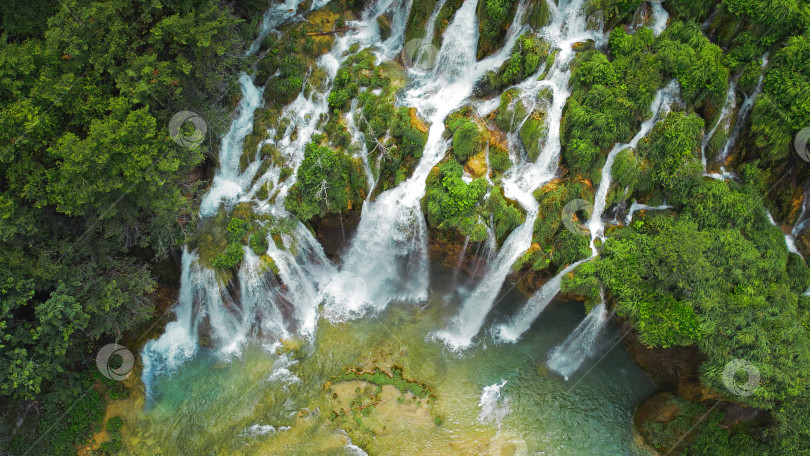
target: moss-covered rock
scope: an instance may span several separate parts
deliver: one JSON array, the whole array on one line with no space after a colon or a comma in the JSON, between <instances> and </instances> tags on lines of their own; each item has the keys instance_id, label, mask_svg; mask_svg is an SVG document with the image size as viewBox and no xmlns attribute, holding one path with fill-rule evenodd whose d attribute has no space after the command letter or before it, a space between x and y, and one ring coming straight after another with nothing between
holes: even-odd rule
<instances>
[{"instance_id":1,"label":"moss-covered rock","mask_svg":"<svg viewBox=\"0 0 810 456\"><path fill-rule=\"evenodd\" d=\"M478 59L482 59L503 46L509 25L512 23L517 7L518 2L514 0L480 0L477 9L479 32L479 37L477 51L477 55Z\"/></svg>"},{"instance_id":2,"label":"moss-covered rock","mask_svg":"<svg viewBox=\"0 0 810 456\"><path fill-rule=\"evenodd\" d=\"M476 96L488 96L501 91L505 88L518 83L536 72L539 67L548 57L551 50L550 43L546 40L529 33L525 33L518 39L513 47L511 56L503 63L499 69L487 72L476 85L474 92Z\"/></svg>"},{"instance_id":3,"label":"moss-covered rock","mask_svg":"<svg viewBox=\"0 0 810 456\"><path fill-rule=\"evenodd\" d=\"M405 36L405 43L417 38L421 39L425 37L427 22L436 5L437 0L414 0L411 5L410 11L406 27Z\"/></svg>"},{"instance_id":4,"label":"moss-covered rock","mask_svg":"<svg viewBox=\"0 0 810 456\"><path fill-rule=\"evenodd\" d=\"M303 220L308 220L315 216L347 211L360 207L368 191L366 178L362 163L358 159L354 159L343 152L310 143L306 147L304 160L298 170L296 183L292 186L285 200L285 208Z\"/></svg>"},{"instance_id":5,"label":"moss-covered rock","mask_svg":"<svg viewBox=\"0 0 810 456\"><path fill-rule=\"evenodd\" d=\"M549 24L551 20L551 12L546 0L531 0L527 2L526 12L523 21L536 29L541 28Z\"/></svg>"},{"instance_id":6,"label":"moss-covered rock","mask_svg":"<svg viewBox=\"0 0 810 456\"><path fill-rule=\"evenodd\" d=\"M487 160L486 151L482 151L477 154L469 158L464 165L464 170L475 178L481 177L485 175L487 171Z\"/></svg>"},{"instance_id":7,"label":"moss-covered rock","mask_svg":"<svg viewBox=\"0 0 810 456\"><path fill-rule=\"evenodd\" d=\"M512 88L508 90L501 95L499 107L495 115L495 122L500 129L505 132L511 132L515 131L522 121L526 118L527 112L526 108L519 96L520 90Z\"/></svg>"},{"instance_id":8,"label":"moss-covered rock","mask_svg":"<svg viewBox=\"0 0 810 456\"><path fill-rule=\"evenodd\" d=\"M474 122L470 120L465 120L455 131L453 135L452 148L453 156L462 164L472 157L482 153L485 146L484 138L478 125Z\"/></svg>"},{"instance_id":9,"label":"moss-covered rock","mask_svg":"<svg viewBox=\"0 0 810 456\"><path fill-rule=\"evenodd\" d=\"M383 41L389 38L392 31L392 27L390 19L385 15L378 16L376 21L380 32L380 37Z\"/></svg>"},{"instance_id":10,"label":"moss-covered rock","mask_svg":"<svg viewBox=\"0 0 810 456\"><path fill-rule=\"evenodd\" d=\"M550 105L551 99L551 91L545 91L541 93L541 101L539 105L527 118L520 130L519 135L523 146L529 160L533 162L536 161L545 144L548 133L547 110Z\"/></svg>"}]
</instances>

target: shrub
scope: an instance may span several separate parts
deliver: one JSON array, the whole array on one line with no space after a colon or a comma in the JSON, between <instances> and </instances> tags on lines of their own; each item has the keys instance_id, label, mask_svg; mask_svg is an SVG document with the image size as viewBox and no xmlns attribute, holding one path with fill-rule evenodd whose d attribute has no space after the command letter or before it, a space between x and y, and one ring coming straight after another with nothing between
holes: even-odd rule
<instances>
[{"instance_id":1,"label":"shrub","mask_svg":"<svg viewBox=\"0 0 810 456\"><path fill-rule=\"evenodd\" d=\"M237 242L232 242L226 247L225 251L213 260L212 265L218 269L228 269L233 267L240 263L244 255L243 245Z\"/></svg>"},{"instance_id":2,"label":"shrub","mask_svg":"<svg viewBox=\"0 0 810 456\"><path fill-rule=\"evenodd\" d=\"M306 146L304 159L298 170L296 182L290 190L285 202L285 208L303 220L308 220L315 216L321 216L331 213L341 213L361 205L367 191L367 183L361 163L342 152L310 143Z\"/></svg>"},{"instance_id":3,"label":"shrub","mask_svg":"<svg viewBox=\"0 0 810 456\"><path fill-rule=\"evenodd\" d=\"M453 155L459 162L463 164L471 157L476 155L482 151L485 147L484 138L475 122L467 120L462 126L456 130L453 136Z\"/></svg>"}]
</instances>

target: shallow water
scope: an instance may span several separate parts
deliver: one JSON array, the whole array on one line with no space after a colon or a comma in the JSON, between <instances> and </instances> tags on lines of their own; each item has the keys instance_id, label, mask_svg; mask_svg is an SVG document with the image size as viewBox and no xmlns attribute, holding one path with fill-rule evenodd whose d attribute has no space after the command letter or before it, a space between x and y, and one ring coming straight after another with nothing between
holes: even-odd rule
<instances>
[{"instance_id":1,"label":"shallow water","mask_svg":"<svg viewBox=\"0 0 810 456\"><path fill-rule=\"evenodd\" d=\"M609 325L595 343L595 352L568 381L544 367L551 349L562 342L585 316L582 304L555 300L517 344L496 344L488 334L459 358L428 338L431 331L443 326L455 313L462 298L451 286L453 271L432 264L430 301L424 305L395 304L374 316L335 325L321 319L313 342L291 341L287 346L300 345L294 355L277 355L274 348L249 346L237 357L224 361L203 349L173 375L158 378L147 410L142 392L133 394L125 416L124 454L279 454L300 455L323 454L363 454L352 440L372 455L464 455L553 454L558 455L647 454L634 439L630 420L637 404L652 392L652 384L636 366L618 339L617 330ZM330 420L330 411L372 390L367 383L353 382L326 386L332 377L354 367L370 370L375 366L385 369L393 365L402 366L404 378L426 383L433 391L435 399L418 399L389 387L377 392L379 403L362 414ZM486 329L505 319L525 302L528 297L514 290L507 292L487 319ZM492 419L482 419L480 405L483 388L504 383Z\"/></svg>"}]
</instances>

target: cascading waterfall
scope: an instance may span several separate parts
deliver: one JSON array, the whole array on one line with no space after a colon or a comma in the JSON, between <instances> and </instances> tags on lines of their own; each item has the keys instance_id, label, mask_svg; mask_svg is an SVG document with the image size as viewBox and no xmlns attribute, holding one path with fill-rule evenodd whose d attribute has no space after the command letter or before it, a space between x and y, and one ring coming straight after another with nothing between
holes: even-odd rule
<instances>
[{"instance_id":1,"label":"cascading waterfall","mask_svg":"<svg viewBox=\"0 0 810 456\"><path fill-rule=\"evenodd\" d=\"M273 6L266 11L263 16L258 35L251 44L246 54L251 55L255 54L260 47L264 39L280 25L294 18L297 14L298 6L302 0L284 0L286 1ZM315 7L314 3L312 6Z\"/></svg>"},{"instance_id":2,"label":"cascading waterfall","mask_svg":"<svg viewBox=\"0 0 810 456\"><path fill-rule=\"evenodd\" d=\"M243 96L239 105L239 115L232 123L228 131L221 141L219 156L219 166L211 188L203 198L200 209L200 215L204 217L214 215L217 211L221 201L231 202L241 194L244 188L252 179L259 165L247 168L243 173L239 173L239 163L243 150L244 139L252 131L254 112L263 104L262 89L256 87L248 74L244 73L239 76L240 88Z\"/></svg>"},{"instance_id":3,"label":"cascading waterfall","mask_svg":"<svg viewBox=\"0 0 810 456\"><path fill-rule=\"evenodd\" d=\"M796 254L803 257L796 247L794 238L791 231L791 233L784 233L786 247L788 252ZM774 226L780 229L781 232L781 227L777 224L772 215L769 211L766 214L769 222Z\"/></svg>"},{"instance_id":4,"label":"cascading waterfall","mask_svg":"<svg viewBox=\"0 0 810 456\"><path fill-rule=\"evenodd\" d=\"M526 221L508 236L488 273L464 302L458 314L452 318L447 328L437 331L433 335L454 350L461 350L469 347L483 325L514 262L531 244L534 221L538 212L538 205L531 192L552 179L556 173L561 148L559 128L563 108L569 95L568 82L570 75L570 63L574 55L572 47L575 42L591 39L602 42L605 35L588 30L582 0L576 0L554 9L552 23L542 30L541 34L560 50L546 82L527 82L523 87L533 95L534 100L542 87L550 87L552 91L552 101L548 111L549 125L548 137L536 162L514 167L503 176L504 193L508 197L518 201L527 212ZM513 23L520 23L517 18Z\"/></svg>"},{"instance_id":5,"label":"cascading waterfall","mask_svg":"<svg viewBox=\"0 0 810 456\"><path fill-rule=\"evenodd\" d=\"M561 375L567 380L575 372L592 352L595 342L608 320L608 314L603 299L602 303L596 305L585 318L566 339L563 343L555 347L550 351L547 366L553 371Z\"/></svg>"},{"instance_id":6,"label":"cascading waterfall","mask_svg":"<svg viewBox=\"0 0 810 456\"><path fill-rule=\"evenodd\" d=\"M651 28L656 36L660 35L666 28L669 18L669 14L663 7L661 0L655 1L651 1L653 16L653 23Z\"/></svg>"},{"instance_id":7,"label":"cascading waterfall","mask_svg":"<svg viewBox=\"0 0 810 456\"><path fill-rule=\"evenodd\" d=\"M169 323L160 338L147 342L142 352L144 367L142 378L149 394L154 377L163 372L171 372L198 352L197 340L201 331L205 332L216 352L222 356L238 353L249 337L273 338L286 337L293 331L299 335L312 336L316 327L319 292L336 273L320 245L302 223L298 222L291 231L281 236L282 246L275 246L275 240L269 237L267 254L278 268L278 276L268 272L269 267L247 247L238 274L239 291L232 292L222 286L215 272L200 265L196 253L187 250L183 253L180 299L174 310L178 320ZM201 202L200 215L206 217L216 214L222 202L228 205L240 201L251 201L260 187L272 182L275 194L257 210L281 218L288 217L283 205L284 197L296 179L294 175L279 184L280 167L273 166L250 187L261 163L257 155L244 171L240 172L239 167L245 136L252 131L254 112L263 104L262 89L255 86L248 74L241 74L239 81L243 97L240 103L238 113L221 143L219 165L211 188ZM281 117L290 121L281 140L275 142L289 166L296 170L303 160L304 148L316 131L321 114L328 112L328 93L314 91L308 98L302 93L283 110ZM345 52L354 43L374 44L380 40L375 20L366 13L364 26L355 34L348 34L337 39L332 51L320 57L317 64L325 70L329 81L333 80ZM254 43L257 48L263 38L276 27L296 16L294 12L297 2L271 7L265 16L259 38ZM402 7L394 15L403 23ZM257 51L251 47L247 54Z\"/></svg>"},{"instance_id":8,"label":"cascading waterfall","mask_svg":"<svg viewBox=\"0 0 810 456\"><path fill-rule=\"evenodd\" d=\"M470 296L466 299L460 311L451 321L448 327L435 333L435 337L443 341L452 349L457 350L467 348L478 333L483 325L489 311L492 307L506 277L511 270L512 266L522 252L529 248L535 218L537 214L537 204L536 201L527 215L527 221L514 230L504 243L488 273L477 285ZM528 206L534 200L520 201Z\"/></svg>"},{"instance_id":9,"label":"cascading waterfall","mask_svg":"<svg viewBox=\"0 0 810 456\"><path fill-rule=\"evenodd\" d=\"M168 323L160 339L148 341L142 350L141 357L143 365L142 378L146 390L147 404L150 399L152 380L164 372L173 372L181 364L195 355L198 349L197 342L198 327L194 318L194 306L198 295L219 299L219 291L213 294L209 283L203 281L204 276L200 273L196 255L185 250L182 257L181 284L179 292L178 303L173 310L177 320Z\"/></svg>"},{"instance_id":10,"label":"cascading waterfall","mask_svg":"<svg viewBox=\"0 0 810 456\"><path fill-rule=\"evenodd\" d=\"M736 86L735 81L731 81L729 86L721 113L716 123L704 138L701 145L701 160L705 176L707 172L707 159L705 153L706 148L711 139L713 138L718 128L722 125L727 129L730 125L732 112L736 106Z\"/></svg>"},{"instance_id":11,"label":"cascading waterfall","mask_svg":"<svg viewBox=\"0 0 810 456\"><path fill-rule=\"evenodd\" d=\"M655 124L669 113L670 105L677 97L679 92L679 86L676 80L672 80L667 86L657 91L651 107L652 116L643 122L638 132L629 143L615 145L609 154L601 171L601 179L595 197L593 213L588 222L588 227L591 234L590 246L594 256L597 254L595 244L596 238L604 240L605 225L602 218L606 205L606 200L612 181L612 167L618 153L629 148L635 148L640 140L648 135Z\"/></svg>"},{"instance_id":12,"label":"cascading waterfall","mask_svg":"<svg viewBox=\"0 0 810 456\"><path fill-rule=\"evenodd\" d=\"M612 164L616 156L620 151L636 146L640 140L650 132L657 121L661 120L669 112L670 106L677 98L679 91L678 83L674 80L657 92L651 106L652 116L643 122L638 133L626 144L617 144L611 151L602 170L602 177L596 193L593 212L588 224L591 234L591 242L592 256L568 266L547 282L508 323L502 324L495 328L494 333L497 339L507 342L515 342L524 334L560 290L562 277L569 272L598 254L594 244L597 238L604 239L604 223L602 219L602 215L606 206L606 200L611 181Z\"/></svg>"},{"instance_id":13,"label":"cascading waterfall","mask_svg":"<svg viewBox=\"0 0 810 456\"><path fill-rule=\"evenodd\" d=\"M428 19L425 29L425 34L419 47L415 52L412 59L415 65L422 67L430 67L434 62L430 61L436 57L433 53L434 48L432 42L436 23L438 15L445 4L447 0L439 0L436 4L431 14Z\"/></svg>"},{"instance_id":14,"label":"cascading waterfall","mask_svg":"<svg viewBox=\"0 0 810 456\"><path fill-rule=\"evenodd\" d=\"M352 100L350 109L347 115L347 119L346 126L352 138L352 144L358 148L358 154L363 163L368 185L368 192L367 199L370 199L376 184L374 174L372 171L364 134L357 126L355 119L355 115L357 110L357 99Z\"/></svg>"},{"instance_id":15,"label":"cascading waterfall","mask_svg":"<svg viewBox=\"0 0 810 456\"><path fill-rule=\"evenodd\" d=\"M553 299L559 292L561 287L562 278L581 264L592 258L587 258L572 264L562 270L556 275L545 283L540 290L535 293L518 313L513 316L509 322L497 326L493 331L496 338L501 341L514 343L525 333Z\"/></svg>"},{"instance_id":16,"label":"cascading waterfall","mask_svg":"<svg viewBox=\"0 0 810 456\"><path fill-rule=\"evenodd\" d=\"M753 107L753 104L763 88L765 69L768 63L768 51L762 57L761 73L754 91L750 95L746 96L740 107L737 117L735 125L731 133L718 158L721 163L725 161L740 135L750 113Z\"/></svg>"},{"instance_id":17,"label":"cascading waterfall","mask_svg":"<svg viewBox=\"0 0 810 456\"><path fill-rule=\"evenodd\" d=\"M644 204L638 203L634 201L629 209L626 217L624 223L625 225L629 225L632 221L634 213L640 210L662 210L671 209L674 207L665 203L658 206L651 206Z\"/></svg>"},{"instance_id":18,"label":"cascading waterfall","mask_svg":"<svg viewBox=\"0 0 810 456\"><path fill-rule=\"evenodd\" d=\"M324 291L324 315L332 321L341 321L362 316L368 309L381 310L391 301L419 302L427 299L428 284L427 229L419 202L425 191L425 179L430 171L443 157L448 147L447 141L443 139L445 117L464 102L472 91L474 83L488 70L499 66L507 57L519 33L511 28L503 50L480 62L475 62L478 28L476 14L477 0L465 0L464 4L457 10L445 33L445 38L436 58L437 64L429 74L410 72L415 82L403 95L405 104L416 107L419 113L428 119L431 125L423 154L412 176L398 186L383 193L374 201L365 201L363 208L363 215L340 272ZM522 1L518 8L518 16L525 7ZM345 280L356 285L345 287ZM360 287L364 293L353 292Z\"/></svg>"}]
</instances>

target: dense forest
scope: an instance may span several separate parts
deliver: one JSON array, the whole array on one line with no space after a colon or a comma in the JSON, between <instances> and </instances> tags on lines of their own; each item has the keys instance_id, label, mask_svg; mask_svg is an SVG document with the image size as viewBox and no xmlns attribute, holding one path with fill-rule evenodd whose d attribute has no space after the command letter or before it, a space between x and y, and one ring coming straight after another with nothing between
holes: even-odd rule
<instances>
[{"instance_id":1,"label":"dense forest","mask_svg":"<svg viewBox=\"0 0 810 456\"><path fill-rule=\"evenodd\" d=\"M580 298L588 311L603 298L642 349L654 351L664 361L648 369L679 370L665 364L688 349L696 371L673 374L696 377L697 392L656 380L673 420L636 420L636 428L650 446L667 455L810 454L810 268L810 231L792 231L796 251L786 249L785 234L803 222L810 192L810 161L796 139L810 124L810 2L803 0L665 0L669 24L659 35L643 24L652 4L638 0L587 0L588 21L608 35L603 47L589 40L574 46L568 97L559 125L548 125L552 94L543 90L528 108L515 86L553 65L560 51L534 32L550 24L551 10L545 0L529 0L522 20L528 30L516 39L505 61L475 83L473 98L495 100L487 117L466 105L443 119L448 150L428 173L420 203L433 245L457 252L462 243L502 245L531 216L531 243L510 266L510 280L529 294L568 266L591 257L562 279L562 293ZM413 176L427 146L430 125L397 96L408 78L399 61L379 62L371 49L350 49L331 82L315 62L334 45L334 34L372 2L333 0L262 40L257 53L248 53L270 0L152 0L5 0L0 8L0 413L0 454L76 454L101 427L116 436L123 423L102 419L108 402L129 393L96 369L98 348L125 338L141 345L166 323L179 286L179 259L184 246L192 246L223 282L235 280L247 246L268 263L268 244L297 226L240 204L222 206L213 218L201 219L200 206L220 159L220 145L242 97L237 80L244 71L265 91L244 144L243 171L256 155L259 176L275 165L281 169L277 185L293 176L295 184L281 197L268 184L253 195L267 203L284 196L283 208L320 238L335 218L358 219L365 204ZM588 237L571 232L559 215L571 199L594 201L608 155L615 144L629 143L649 113L655 94L674 79L679 85L680 103L655 124L647 137L616 155L606 205L618 219L633 201L666 208L639 212L628 224L613 224L591 250ZM296 168L266 139L271 128L281 140L281 111L300 95L328 89L328 108ZM503 177L517 164L510 147L535 161L551 129L559 127L560 169L552 180L533 192L536 213L508 196ZM479 61L501 50L520 3L512 0L480 0L477 5ZM441 47L446 27L462 1L441 1L436 24L426 24L438 2L412 0L404 40L434 31L425 41ZM762 379L752 395L729 394L722 378L728 362L739 357L757 366ZM199 113L208 125L204 140L188 145L174 140L170 121L180 111ZM371 187L347 123L350 112L375 168ZM735 407L754 411L752 419L724 425ZM122 443L114 437L95 454L117 454ZM392 33L389 21L380 15L379 33ZM724 111L730 100L751 110ZM572 216L580 223L589 217L582 210Z\"/></svg>"}]
</instances>

